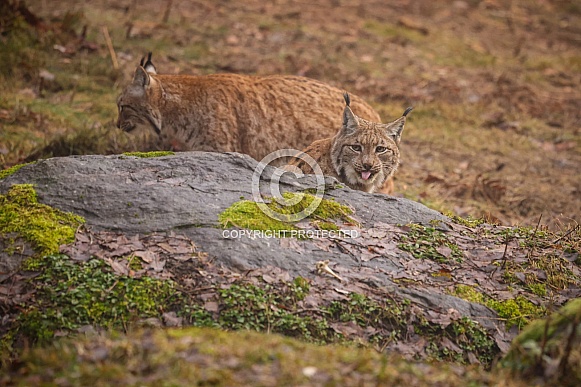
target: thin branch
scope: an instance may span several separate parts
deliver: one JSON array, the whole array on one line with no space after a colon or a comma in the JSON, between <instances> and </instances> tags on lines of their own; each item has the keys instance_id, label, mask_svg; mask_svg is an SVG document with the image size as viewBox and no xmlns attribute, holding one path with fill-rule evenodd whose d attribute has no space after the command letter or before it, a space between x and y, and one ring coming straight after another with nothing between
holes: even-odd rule
<instances>
[{"instance_id":1,"label":"thin branch","mask_svg":"<svg viewBox=\"0 0 581 387\"><path fill-rule=\"evenodd\" d=\"M581 225L579 224L578 224L573 227L567 232L552 242L552 244L555 244L568 236L579 228L581 227Z\"/></svg>"},{"instance_id":2,"label":"thin branch","mask_svg":"<svg viewBox=\"0 0 581 387\"><path fill-rule=\"evenodd\" d=\"M116 54L111 40L107 26L102 26L102 31L107 45L114 69L117 70L119 69L119 66Z\"/></svg>"}]
</instances>

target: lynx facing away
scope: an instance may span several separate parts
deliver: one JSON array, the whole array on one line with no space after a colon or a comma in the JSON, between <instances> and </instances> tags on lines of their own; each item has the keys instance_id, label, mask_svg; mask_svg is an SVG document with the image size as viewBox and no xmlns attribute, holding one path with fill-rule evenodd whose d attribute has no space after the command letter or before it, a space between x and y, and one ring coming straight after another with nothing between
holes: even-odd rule
<instances>
[{"instance_id":1,"label":"lynx facing away","mask_svg":"<svg viewBox=\"0 0 581 387\"><path fill-rule=\"evenodd\" d=\"M340 123L339 113L343 107L340 101L341 90L313 79L295 76L272 76L260 77L231 74L220 74L200 76L158 74L149 56L136 70L132 81L118 97L118 117L117 126L127 132L142 129L155 131L160 139L160 148L179 150L232 151L245 153L259 160L271 152L283 148L303 149L318 138L334 135L334 130ZM379 114L359 97L354 97L353 102L358 112L368 119L379 120Z\"/></svg>"},{"instance_id":2,"label":"lynx facing away","mask_svg":"<svg viewBox=\"0 0 581 387\"><path fill-rule=\"evenodd\" d=\"M355 115L350 107L350 97L346 92L344 96L346 104L343 114L343 122L340 130L334 137L316 141L303 151L317 161L324 175L332 176L353 189L369 192L391 193L393 189L393 176L399 165L400 161L399 143L407 115L413 108L408 108L399 119L387 124L383 124L366 120ZM311 169L303 160L295 159L285 168L291 171L295 168L299 168L303 173L313 173Z\"/></svg>"}]
</instances>

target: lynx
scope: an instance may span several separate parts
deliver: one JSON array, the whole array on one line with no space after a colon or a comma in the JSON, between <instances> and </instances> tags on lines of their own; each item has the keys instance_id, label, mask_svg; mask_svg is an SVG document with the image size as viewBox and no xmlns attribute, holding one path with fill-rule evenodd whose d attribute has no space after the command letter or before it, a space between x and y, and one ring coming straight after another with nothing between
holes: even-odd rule
<instances>
[{"instance_id":1,"label":"lynx","mask_svg":"<svg viewBox=\"0 0 581 387\"><path fill-rule=\"evenodd\" d=\"M142 130L153 130L159 136L160 148L173 148L173 150L230 151L245 153L259 160L271 152L283 148L303 149L316 139L332 135L334 130L340 123L339 113L343 107L340 101L341 90L316 80L297 76L278 75L261 77L232 74L219 74L199 76L158 74L149 54L147 61L143 59L135 71L132 82L123 90L118 99L118 114L117 126L127 132ZM379 114L360 98L353 96L353 103L359 113L371 120L379 120Z\"/></svg>"},{"instance_id":2,"label":"lynx","mask_svg":"<svg viewBox=\"0 0 581 387\"><path fill-rule=\"evenodd\" d=\"M379 191L388 194L393 192L393 176L399 166L400 160L399 143L406 119L406 115L413 109L408 107L400 118L390 123L384 124L366 120L355 115L350 107L350 96L345 92L344 97L346 104L343 114L343 122L341 127L334 137L319 140L314 142L303 151L316 160L325 175L334 177L351 188L371 193ZM293 172L298 168L304 173L314 173L306 162L297 158L284 168Z\"/></svg>"}]
</instances>

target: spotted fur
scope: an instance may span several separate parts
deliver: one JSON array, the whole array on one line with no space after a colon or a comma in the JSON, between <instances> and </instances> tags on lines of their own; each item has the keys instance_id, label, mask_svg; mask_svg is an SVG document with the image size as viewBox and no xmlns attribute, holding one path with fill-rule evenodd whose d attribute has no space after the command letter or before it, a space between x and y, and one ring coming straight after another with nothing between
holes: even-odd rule
<instances>
[{"instance_id":1,"label":"spotted fur","mask_svg":"<svg viewBox=\"0 0 581 387\"><path fill-rule=\"evenodd\" d=\"M341 124L340 112L343 107L340 102L341 90L319 81L299 76L267 76L263 77L232 74L218 74L201 76L157 74L149 56L136 70L132 81L119 96L117 103L119 112L117 126L126 132L153 131L159 136L160 149L216 151L220 152L231 151L245 153L259 160L271 152L284 148L302 149L317 139L333 135L336 127ZM379 120L379 114L360 98L352 95L353 105L368 119Z\"/></svg>"},{"instance_id":2,"label":"spotted fur","mask_svg":"<svg viewBox=\"0 0 581 387\"><path fill-rule=\"evenodd\" d=\"M376 121L370 121L355 115L351 109L349 95L345 93L344 97L346 104L344 108L341 127L335 136L313 142L313 143L303 151L317 161L324 175L335 177L341 182L354 189L372 193L376 192L391 193L393 189L393 177L400 163L400 156L399 145L406 118L412 108L408 108L401 117L391 123L383 124ZM314 173L304 160L297 158L291 162L289 170L295 167L299 169L304 173Z\"/></svg>"}]
</instances>

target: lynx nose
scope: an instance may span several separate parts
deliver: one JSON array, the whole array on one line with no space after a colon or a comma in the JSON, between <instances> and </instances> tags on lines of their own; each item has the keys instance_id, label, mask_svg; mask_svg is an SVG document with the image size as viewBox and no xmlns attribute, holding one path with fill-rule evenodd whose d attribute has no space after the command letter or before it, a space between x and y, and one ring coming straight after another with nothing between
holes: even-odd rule
<instances>
[{"instance_id":1,"label":"lynx nose","mask_svg":"<svg viewBox=\"0 0 581 387\"><path fill-rule=\"evenodd\" d=\"M364 170L367 171L371 170L372 166L372 165L368 163L365 163L362 165Z\"/></svg>"}]
</instances>

